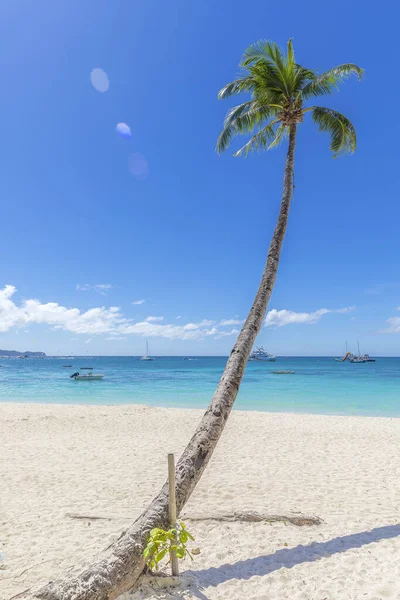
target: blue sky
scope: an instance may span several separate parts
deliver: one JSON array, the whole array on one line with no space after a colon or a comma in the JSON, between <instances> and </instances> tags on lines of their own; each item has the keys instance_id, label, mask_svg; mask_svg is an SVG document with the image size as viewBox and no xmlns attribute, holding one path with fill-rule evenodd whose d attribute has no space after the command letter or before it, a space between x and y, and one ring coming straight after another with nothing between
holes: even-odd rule
<instances>
[{"instance_id":1,"label":"blue sky","mask_svg":"<svg viewBox=\"0 0 400 600\"><path fill-rule=\"evenodd\" d=\"M56 353L139 354L149 337L153 354L227 354L256 291L280 202L285 148L243 159L231 157L239 141L222 157L213 151L229 102L217 102L217 91L236 76L241 55L247 46L264 37L284 45L293 36L298 63L321 71L344 62L354 62L367 69L364 82L348 81L335 96L321 98L321 104L343 111L356 125L359 146L355 155L331 160L328 137L316 131L310 120L301 125L296 152L295 195L268 323L258 340L276 354L339 354L346 338L354 349L358 339L363 351L380 355L400 355L400 280L396 264L399 254L399 195L397 123L384 120L398 102L400 83L393 75L397 68L397 8L391 3L389 12L370 3L337 1L332 8L318 1L281 3L256 0L248 7L235 0L194 2L187 0L54 1L2 0L0 11L2 69L0 186L2 199L0 227L2 253L0 315L0 348ZM103 68L109 79L109 90L100 94L90 83L92 69ZM117 136L115 126L125 121L133 131L130 141ZM139 156L138 170L128 168Z\"/></svg>"}]
</instances>

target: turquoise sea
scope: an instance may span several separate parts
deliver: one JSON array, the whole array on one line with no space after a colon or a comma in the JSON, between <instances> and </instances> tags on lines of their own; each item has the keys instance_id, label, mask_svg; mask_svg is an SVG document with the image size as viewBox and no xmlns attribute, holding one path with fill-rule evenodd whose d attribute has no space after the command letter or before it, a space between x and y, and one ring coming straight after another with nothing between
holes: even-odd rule
<instances>
[{"instance_id":1,"label":"turquoise sea","mask_svg":"<svg viewBox=\"0 0 400 600\"><path fill-rule=\"evenodd\" d=\"M210 400L226 363L227 357L192 357L188 360L178 357L160 357L150 362L138 361L136 357L90 357L32 359L0 358L0 402L28 402L84 404L124 404L137 403L157 406L205 408ZM332 358L305 357L293 358L278 357L275 363L249 362L235 406L238 409L270 411L333 414L400 416L400 358L378 358L375 363L356 364L335 362ZM103 381L83 382L71 380L68 376L84 367L94 367L94 372L104 373ZM297 371L294 375L276 375L271 372L277 369L285 369Z\"/></svg>"}]
</instances>

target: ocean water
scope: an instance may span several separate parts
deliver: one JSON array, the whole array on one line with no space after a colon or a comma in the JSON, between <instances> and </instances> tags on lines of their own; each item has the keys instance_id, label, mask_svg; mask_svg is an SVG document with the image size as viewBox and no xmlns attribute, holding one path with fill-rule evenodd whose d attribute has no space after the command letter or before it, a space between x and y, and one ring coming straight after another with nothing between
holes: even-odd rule
<instances>
[{"instance_id":1,"label":"ocean water","mask_svg":"<svg viewBox=\"0 0 400 600\"><path fill-rule=\"evenodd\" d=\"M87 404L126 404L137 403L157 406L205 408L210 401L226 362L227 357L194 357L184 361L182 357L160 357L150 362L139 361L134 357L62 357L41 359L18 359L0 358L0 402L25 402ZM243 380L235 408L248 410L334 414L400 416L400 358L378 358L376 362L360 364L338 363L329 358L308 357L294 358L278 357L275 363L249 362ZM70 379L69 375L84 367L93 367L95 373L104 373L103 381L82 382ZM297 371L294 375L277 375L272 372L277 369Z\"/></svg>"}]
</instances>

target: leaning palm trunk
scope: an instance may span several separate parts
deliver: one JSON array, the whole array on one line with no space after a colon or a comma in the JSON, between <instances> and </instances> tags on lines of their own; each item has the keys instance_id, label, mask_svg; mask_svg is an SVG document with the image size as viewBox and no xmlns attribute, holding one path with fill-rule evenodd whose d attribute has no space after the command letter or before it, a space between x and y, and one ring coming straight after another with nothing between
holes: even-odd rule
<instances>
[{"instance_id":1,"label":"leaning palm trunk","mask_svg":"<svg viewBox=\"0 0 400 600\"><path fill-rule=\"evenodd\" d=\"M278 220L271 243L261 282L249 314L235 344L213 398L193 436L176 465L176 492L178 514L187 502L209 461L221 435L237 395L251 349L262 325L277 273L282 245L287 225L293 182L294 156L296 132L296 124L290 126L288 149L285 166L283 195ZM76 576L49 583L37 593L36 597L48 600L112 600L132 587L145 567L142 555L148 533L153 527L168 527L168 484L166 483L159 494L145 511L109 550L108 554Z\"/></svg>"}]
</instances>

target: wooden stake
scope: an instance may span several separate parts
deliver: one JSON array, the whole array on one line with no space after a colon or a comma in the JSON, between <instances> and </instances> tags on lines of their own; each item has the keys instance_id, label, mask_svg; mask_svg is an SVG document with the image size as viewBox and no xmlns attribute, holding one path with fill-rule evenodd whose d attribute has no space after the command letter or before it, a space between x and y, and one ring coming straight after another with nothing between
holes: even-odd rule
<instances>
[{"instance_id":1,"label":"wooden stake","mask_svg":"<svg viewBox=\"0 0 400 600\"><path fill-rule=\"evenodd\" d=\"M168 468L169 490L169 514L170 526L175 527L177 522L176 503L175 476L175 463L174 454L168 454ZM170 554L171 562L172 576L179 576L179 566L178 559L175 552L171 551Z\"/></svg>"}]
</instances>

